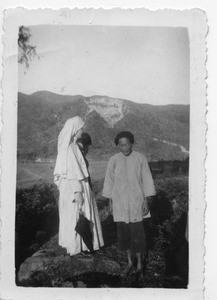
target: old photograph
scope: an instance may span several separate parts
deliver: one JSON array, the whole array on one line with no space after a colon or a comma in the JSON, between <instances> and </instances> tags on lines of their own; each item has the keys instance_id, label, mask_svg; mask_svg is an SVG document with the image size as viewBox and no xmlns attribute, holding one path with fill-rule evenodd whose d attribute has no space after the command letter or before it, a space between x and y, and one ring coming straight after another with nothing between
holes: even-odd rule
<instances>
[{"instance_id":1,"label":"old photograph","mask_svg":"<svg viewBox=\"0 0 217 300\"><path fill-rule=\"evenodd\" d=\"M18 40L19 56L18 128L16 218L16 268L18 284L30 286L63 286L68 283L74 286L99 287L103 286L116 287L155 287L186 288L188 281L188 241L187 236L189 137L189 76L190 72L188 31L184 28L143 27L69 26L45 26L30 27L20 26ZM93 249L88 247L75 230L78 205L73 203L75 187L79 183L86 182L87 193L83 190L83 204L80 208L93 224L93 237L98 233ZM97 227L95 221L96 215L90 216L90 211L95 201L101 225ZM147 202L151 217L143 219L142 204ZM76 153L69 153L72 143L76 144ZM70 182L58 182L64 175ZM76 134L82 127L83 133L76 138ZM109 207L109 198L114 201ZM59 165L55 167L56 157ZM55 176L60 178L54 183ZM89 195L91 188L93 195ZM44 267L38 269L45 262ZM87 164L81 167L80 163Z\"/></svg>"},{"instance_id":2,"label":"old photograph","mask_svg":"<svg viewBox=\"0 0 217 300\"><path fill-rule=\"evenodd\" d=\"M15 201L14 224L14 278L17 287L66 288L96 288L175 289L188 290L189 286L190 244L197 238L189 234L189 219L194 220L194 214L189 209L189 201L195 201L189 168L194 165L195 146L192 146L195 132L192 123L195 117L195 103L191 98L193 93L191 68L192 36L187 26L170 26L151 22L143 25L115 24L52 24L43 22L36 24L19 20L16 33L17 55L17 117Z\"/></svg>"}]
</instances>

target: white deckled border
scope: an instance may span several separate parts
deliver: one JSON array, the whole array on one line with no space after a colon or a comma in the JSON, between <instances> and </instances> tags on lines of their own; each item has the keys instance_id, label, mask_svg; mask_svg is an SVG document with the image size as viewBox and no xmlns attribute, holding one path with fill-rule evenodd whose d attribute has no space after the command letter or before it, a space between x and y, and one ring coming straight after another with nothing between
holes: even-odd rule
<instances>
[{"instance_id":1,"label":"white deckled border","mask_svg":"<svg viewBox=\"0 0 217 300\"><path fill-rule=\"evenodd\" d=\"M180 11L170 10L159 10L154 12L149 10L143 9L126 10L117 8L111 10L95 9L81 9L76 8L72 10L66 9L54 10L48 9L28 10L21 8L17 9L10 9L5 12L4 35L4 72L2 85L3 89L3 103L2 112L3 120L2 143L2 157L1 224L2 253L1 258L1 299L70 299L75 295L80 298L111 297L117 297L124 298L128 297L153 299L202 299L203 289L203 274L204 264L203 260L204 248L203 244L204 226L204 211L205 205L204 194L205 172L204 163L206 152L205 140L206 128L205 118L206 110L206 69L205 65L206 59L206 48L205 39L207 32L206 15L202 10L196 9ZM190 278L188 290L156 289L128 289L123 292L124 289L99 289L95 290L85 289L76 290L72 289L40 288L28 288L16 287L15 282L14 255L14 231L16 176L17 108L18 75L17 58L17 46L18 26L23 25L37 25L40 24L90 25L123 26L152 26L187 27L189 31L190 49L190 79L191 83L190 100L190 157L189 218Z\"/></svg>"}]
</instances>

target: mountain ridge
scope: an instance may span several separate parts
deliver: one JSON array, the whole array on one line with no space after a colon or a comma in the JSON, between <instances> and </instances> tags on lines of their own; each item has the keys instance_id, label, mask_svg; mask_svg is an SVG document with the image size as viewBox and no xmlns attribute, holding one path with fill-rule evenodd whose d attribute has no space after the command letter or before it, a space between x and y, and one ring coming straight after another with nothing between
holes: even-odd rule
<instances>
[{"instance_id":1,"label":"mountain ridge","mask_svg":"<svg viewBox=\"0 0 217 300\"><path fill-rule=\"evenodd\" d=\"M114 138L118 131L125 130L129 130L133 132L136 141L135 146L137 150L145 152L150 160L163 159L184 159L188 155L189 141L189 105L174 105L158 106L147 104L136 103L132 101L104 96L97 95L89 97L85 97L81 95L59 95L54 93L43 91L39 91L30 95L18 93L18 158L46 157L54 157L56 154L56 143L59 132L67 119L79 114L85 121L85 131L89 132L93 140L93 144L91 152L98 157L115 153L116 149L113 143ZM184 149L187 151L180 151Z\"/></svg>"}]
</instances>

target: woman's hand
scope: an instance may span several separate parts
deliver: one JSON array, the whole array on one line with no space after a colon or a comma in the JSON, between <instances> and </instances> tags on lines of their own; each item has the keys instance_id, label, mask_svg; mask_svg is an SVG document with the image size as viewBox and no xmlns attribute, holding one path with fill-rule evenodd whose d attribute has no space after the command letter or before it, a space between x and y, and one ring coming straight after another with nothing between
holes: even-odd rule
<instances>
[{"instance_id":1,"label":"woman's hand","mask_svg":"<svg viewBox=\"0 0 217 300\"><path fill-rule=\"evenodd\" d=\"M83 204L84 202L84 200L81 192L76 192L75 194L75 198L74 202L78 204L80 208Z\"/></svg>"},{"instance_id":2,"label":"woman's hand","mask_svg":"<svg viewBox=\"0 0 217 300\"><path fill-rule=\"evenodd\" d=\"M57 186L59 190L60 186L61 179L60 175L55 175L54 178L54 182Z\"/></svg>"},{"instance_id":3,"label":"woman's hand","mask_svg":"<svg viewBox=\"0 0 217 300\"><path fill-rule=\"evenodd\" d=\"M149 208L147 199L145 198L143 203L142 206L142 210L143 216L146 216L149 212Z\"/></svg>"}]
</instances>

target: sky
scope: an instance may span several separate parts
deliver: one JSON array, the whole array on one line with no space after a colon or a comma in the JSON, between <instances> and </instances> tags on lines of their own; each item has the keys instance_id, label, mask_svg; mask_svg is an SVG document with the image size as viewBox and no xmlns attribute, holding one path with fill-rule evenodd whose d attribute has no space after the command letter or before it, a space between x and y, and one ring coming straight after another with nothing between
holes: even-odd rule
<instances>
[{"instance_id":1,"label":"sky","mask_svg":"<svg viewBox=\"0 0 217 300\"><path fill-rule=\"evenodd\" d=\"M88 96L99 95L125 99L140 103L147 103L155 105L176 104L189 104L190 84L190 58L188 32L186 28L159 27L143 27L91 26L42 25L29 27L31 33L30 44L36 47L37 56L33 58L27 70L24 64L19 64L19 91L28 94L43 90L65 95L79 95Z\"/></svg>"}]
</instances>

